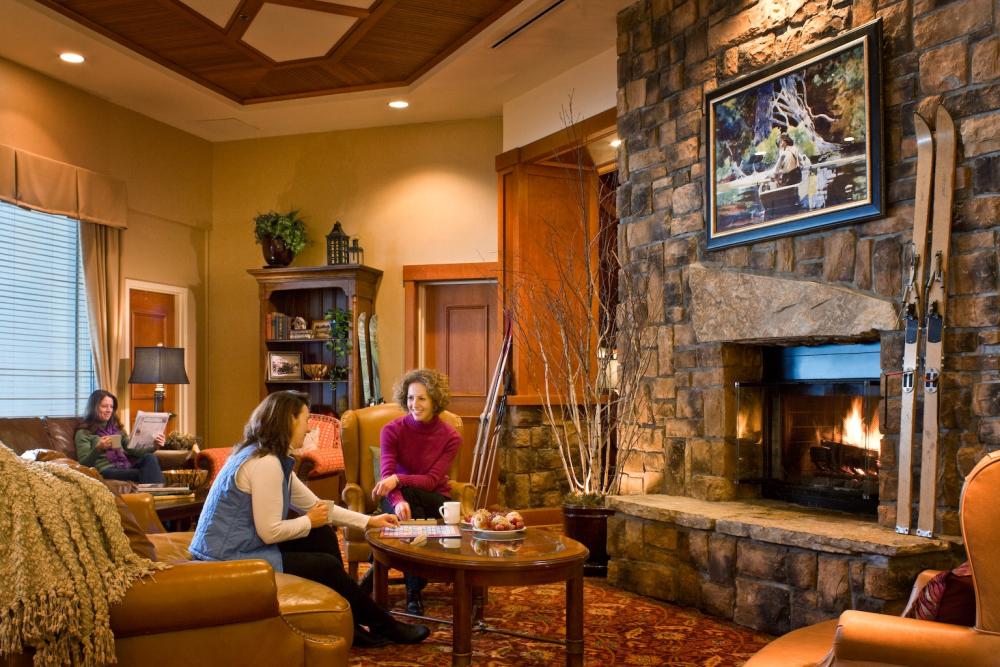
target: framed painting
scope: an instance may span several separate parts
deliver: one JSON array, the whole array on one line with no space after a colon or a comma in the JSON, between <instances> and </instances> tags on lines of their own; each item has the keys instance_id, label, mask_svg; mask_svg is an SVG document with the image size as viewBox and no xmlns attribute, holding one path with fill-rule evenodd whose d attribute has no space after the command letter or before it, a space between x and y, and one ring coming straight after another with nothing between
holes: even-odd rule
<instances>
[{"instance_id":1,"label":"framed painting","mask_svg":"<svg viewBox=\"0 0 1000 667\"><path fill-rule=\"evenodd\" d=\"M303 379L302 370L302 360L300 352L275 352L269 351L267 354L267 381L294 381Z\"/></svg>"},{"instance_id":2,"label":"framed painting","mask_svg":"<svg viewBox=\"0 0 1000 667\"><path fill-rule=\"evenodd\" d=\"M706 195L707 248L711 250L884 216L881 87L881 19L815 46L790 59L775 64L705 94L707 160Z\"/></svg>"}]
</instances>

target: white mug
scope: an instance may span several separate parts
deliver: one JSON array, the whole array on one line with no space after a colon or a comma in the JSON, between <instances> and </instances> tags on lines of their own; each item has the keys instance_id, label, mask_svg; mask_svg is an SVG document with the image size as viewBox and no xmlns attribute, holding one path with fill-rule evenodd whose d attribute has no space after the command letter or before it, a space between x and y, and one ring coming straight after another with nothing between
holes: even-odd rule
<instances>
[{"instance_id":1,"label":"white mug","mask_svg":"<svg viewBox=\"0 0 1000 667\"><path fill-rule=\"evenodd\" d=\"M439 513L444 520L444 524L458 524L460 519L460 502L454 501L450 501L442 504L442 505L439 509Z\"/></svg>"}]
</instances>

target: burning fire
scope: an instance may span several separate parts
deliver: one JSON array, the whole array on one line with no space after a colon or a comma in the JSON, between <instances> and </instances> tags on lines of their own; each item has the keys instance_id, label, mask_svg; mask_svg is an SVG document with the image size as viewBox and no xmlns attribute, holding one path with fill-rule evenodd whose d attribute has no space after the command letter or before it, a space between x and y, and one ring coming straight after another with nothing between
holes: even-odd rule
<instances>
[{"instance_id":1,"label":"burning fire","mask_svg":"<svg viewBox=\"0 0 1000 667\"><path fill-rule=\"evenodd\" d=\"M843 420L842 427L841 442L870 450L879 450L882 434L879 428L879 416L877 410L872 416L869 430L865 432L863 414L863 401L861 397L854 397L852 401L851 408Z\"/></svg>"}]
</instances>

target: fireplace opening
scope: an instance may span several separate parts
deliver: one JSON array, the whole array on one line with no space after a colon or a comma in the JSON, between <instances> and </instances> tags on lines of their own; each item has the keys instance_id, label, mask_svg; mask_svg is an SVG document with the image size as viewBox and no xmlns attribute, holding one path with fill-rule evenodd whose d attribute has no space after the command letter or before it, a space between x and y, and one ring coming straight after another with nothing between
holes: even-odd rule
<instances>
[{"instance_id":1,"label":"fireplace opening","mask_svg":"<svg viewBox=\"0 0 1000 667\"><path fill-rule=\"evenodd\" d=\"M879 464L881 434L879 420L880 395L879 380L880 370L879 343L763 349L762 382L736 382L737 432L737 453L740 467L739 482L760 484L762 496L809 506L873 515L877 513Z\"/></svg>"}]
</instances>

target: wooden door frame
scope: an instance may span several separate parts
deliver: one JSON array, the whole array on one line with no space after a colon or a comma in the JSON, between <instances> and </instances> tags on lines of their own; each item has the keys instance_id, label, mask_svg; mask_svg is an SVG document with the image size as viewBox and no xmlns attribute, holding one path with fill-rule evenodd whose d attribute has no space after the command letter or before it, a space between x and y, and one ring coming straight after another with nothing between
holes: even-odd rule
<instances>
[{"instance_id":1,"label":"wooden door frame","mask_svg":"<svg viewBox=\"0 0 1000 667\"><path fill-rule=\"evenodd\" d=\"M123 361L131 361L131 326L127 319L131 311L131 290L135 289L145 291L172 295L175 299L175 315L176 319L175 338L177 346L185 349L185 361L189 378L193 383L197 376L197 353L188 334L188 309L190 289L185 287L125 278L124 320L122 343L123 348L122 355ZM176 430L190 434L195 427L195 391L191 389L192 385L177 385L178 401L181 411L176 424ZM132 418L127 391L120 391L119 396L120 412L127 429L131 426ZM127 383L127 362L122 367L123 381Z\"/></svg>"},{"instance_id":2,"label":"wooden door frame","mask_svg":"<svg viewBox=\"0 0 1000 667\"><path fill-rule=\"evenodd\" d=\"M404 299L404 364L407 369L415 368L421 365L420 351L423 328L421 324L423 313L423 292L420 285L428 283L451 283L495 281L499 289L498 271L500 266L496 261L495 262L410 265L403 265Z\"/></svg>"}]
</instances>

